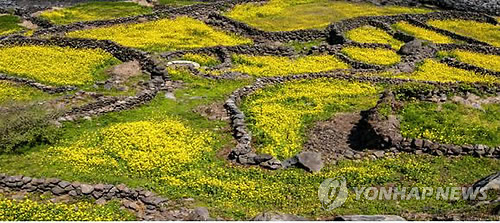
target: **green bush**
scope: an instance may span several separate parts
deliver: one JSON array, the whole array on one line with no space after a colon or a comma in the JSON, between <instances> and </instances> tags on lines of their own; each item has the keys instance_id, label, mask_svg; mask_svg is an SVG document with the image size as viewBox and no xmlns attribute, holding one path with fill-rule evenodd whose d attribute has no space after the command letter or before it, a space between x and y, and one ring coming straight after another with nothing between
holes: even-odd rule
<instances>
[{"instance_id":1,"label":"green bush","mask_svg":"<svg viewBox=\"0 0 500 223\"><path fill-rule=\"evenodd\" d=\"M0 120L0 153L5 153L20 152L24 149L39 144L49 144L55 142L58 136L59 131L57 127L50 122L56 115L55 113L50 111L44 106L13 104L7 108L0 108L0 113L2 113L2 117Z\"/></svg>"}]
</instances>

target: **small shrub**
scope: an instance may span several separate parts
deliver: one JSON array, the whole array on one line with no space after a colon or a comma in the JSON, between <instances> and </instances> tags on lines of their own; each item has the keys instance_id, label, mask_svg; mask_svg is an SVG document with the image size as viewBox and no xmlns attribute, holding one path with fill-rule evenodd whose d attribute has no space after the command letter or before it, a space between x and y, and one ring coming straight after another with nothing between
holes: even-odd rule
<instances>
[{"instance_id":1,"label":"small shrub","mask_svg":"<svg viewBox=\"0 0 500 223\"><path fill-rule=\"evenodd\" d=\"M230 46L253 43L249 39L226 33L216 30L200 21L189 17L178 17L175 19L163 19L144 23L134 24L123 24L111 26L71 32L67 33L67 37L80 38L84 38L104 40L111 40L128 47L133 47L150 51L165 51L197 48L215 46L219 45Z\"/></svg>"},{"instance_id":2,"label":"small shrub","mask_svg":"<svg viewBox=\"0 0 500 223\"><path fill-rule=\"evenodd\" d=\"M408 23L408 22L403 21L395 24L392 26L397 30L399 30L415 37L421 39L440 44L454 43L453 39L449 37L424 28L418 27Z\"/></svg>"},{"instance_id":3,"label":"small shrub","mask_svg":"<svg viewBox=\"0 0 500 223\"><path fill-rule=\"evenodd\" d=\"M418 95L426 95L437 89L434 85L420 83L416 83L408 82L410 83L406 83L399 85L394 86L392 90L396 98L400 100L406 100L411 98L415 98Z\"/></svg>"},{"instance_id":4,"label":"small shrub","mask_svg":"<svg viewBox=\"0 0 500 223\"><path fill-rule=\"evenodd\" d=\"M438 28L450 31L462 35L474 38L478 40L483 41L497 47L500 47L500 26L487 23L483 23L475 21L463 20L432 20L427 22L428 24Z\"/></svg>"},{"instance_id":5,"label":"small shrub","mask_svg":"<svg viewBox=\"0 0 500 223\"><path fill-rule=\"evenodd\" d=\"M346 37L351 40L356 42L365 43L372 43L387 44L391 45L395 49L400 49L404 44L404 42L395 39L385 31L375 27L369 26L363 26L349 31L346 33Z\"/></svg>"},{"instance_id":6,"label":"small shrub","mask_svg":"<svg viewBox=\"0 0 500 223\"><path fill-rule=\"evenodd\" d=\"M61 25L73 23L83 21L106 20L118 18L123 17L133 16L150 13L152 9L147 7L141 6L135 3L131 2L90 2L58 10L48 11L44 11L40 16L45 19L46 19L55 24Z\"/></svg>"},{"instance_id":7,"label":"small shrub","mask_svg":"<svg viewBox=\"0 0 500 223\"><path fill-rule=\"evenodd\" d=\"M59 135L59 129L49 122L58 114L53 112L49 112L47 108L37 105L24 105L17 103L10 103L9 108L0 108L0 112L2 113L2 117L0 120L0 153L6 153L21 152L24 150L39 144L50 144L55 142Z\"/></svg>"},{"instance_id":8,"label":"small shrub","mask_svg":"<svg viewBox=\"0 0 500 223\"><path fill-rule=\"evenodd\" d=\"M293 59L287 57L269 56L259 56L237 55L233 55L233 62L235 65L231 70L244 73L259 77L278 76L305 73L328 71L338 69L346 69L350 66L334 56L329 55L306 56Z\"/></svg>"},{"instance_id":9,"label":"small shrub","mask_svg":"<svg viewBox=\"0 0 500 223\"><path fill-rule=\"evenodd\" d=\"M397 53L391 50L383 49L362 48L358 47L346 47L342 49L342 53L346 54L346 55L355 60L361 61L366 63L380 65L392 65L400 62L401 58Z\"/></svg>"}]
</instances>

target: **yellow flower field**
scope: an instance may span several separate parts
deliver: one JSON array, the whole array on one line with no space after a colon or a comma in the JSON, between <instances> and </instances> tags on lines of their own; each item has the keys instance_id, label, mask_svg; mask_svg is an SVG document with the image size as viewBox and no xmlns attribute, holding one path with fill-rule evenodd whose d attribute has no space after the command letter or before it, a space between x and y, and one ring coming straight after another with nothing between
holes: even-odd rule
<instances>
[{"instance_id":1,"label":"yellow flower field","mask_svg":"<svg viewBox=\"0 0 500 223\"><path fill-rule=\"evenodd\" d=\"M238 5L226 14L228 16L239 21L244 22L254 27L267 31L287 31L303 29L319 29L327 27L331 23L346 19L364 16L387 15L391 15L409 13L426 13L432 11L427 9L395 6L377 6L367 3L354 3L342 1L318 0L271 0L265 4L255 3L249 3Z\"/></svg>"},{"instance_id":2,"label":"yellow flower field","mask_svg":"<svg viewBox=\"0 0 500 223\"><path fill-rule=\"evenodd\" d=\"M46 94L36 89L25 86L18 85L7 81L0 81L0 104L9 101L13 100L14 101L23 101L31 99L34 97L39 96L45 95Z\"/></svg>"},{"instance_id":3,"label":"yellow flower field","mask_svg":"<svg viewBox=\"0 0 500 223\"><path fill-rule=\"evenodd\" d=\"M372 43L387 44L391 45L395 49L400 49L404 44L404 42L394 39L393 37L383 30L375 27L369 26L364 26L354 29L350 30L346 33L346 37L351 40L356 42L363 43Z\"/></svg>"},{"instance_id":4,"label":"yellow flower field","mask_svg":"<svg viewBox=\"0 0 500 223\"><path fill-rule=\"evenodd\" d=\"M496 55L490 55L461 50L455 50L450 53L450 56L455 57L460 61L466 63L487 69L494 71L500 72L500 56Z\"/></svg>"},{"instance_id":5,"label":"yellow flower field","mask_svg":"<svg viewBox=\"0 0 500 223\"><path fill-rule=\"evenodd\" d=\"M117 204L108 204L103 206L99 206L88 201L83 201L71 204L59 203L54 203L46 201L41 201L39 202L28 199L18 201L0 197L0 221L105 221L128 220L133 220L135 219L133 215L122 210L119 210Z\"/></svg>"},{"instance_id":6,"label":"yellow flower field","mask_svg":"<svg viewBox=\"0 0 500 223\"><path fill-rule=\"evenodd\" d=\"M435 27L453 32L462 35L477 39L478 40L483 41L497 47L500 47L500 25L495 25L487 23L483 23L474 21L462 20L432 20L428 22L428 24Z\"/></svg>"},{"instance_id":7,"label":"yellow flower field","mask_svg":"<svg viewBox=\"0 0 500 223\"><path fill-rule=\"evenodd\" d=\"M395 24L392 26L396 29L406 33L420 39L429 41L435 43L439 44L443 44L454 43L454 41L452 38L427 29L415 26L405 21L403 21Z\"/></svg>"},{"instance_id":8,"label":"yellow flower field","mask_svg":"<svg viewBox=\"0 0 500 223\"><path fill-rule=\"evenodd\" d=\"M111 40L125 46L137 48L150 51L165 51L215 46L219 45L230 46L253 43L250 39L222 32L214 29L202 22L198 20L187 17L179 17L175 19L163 19L144 23L116 25L109 27L96 28L92 29L76 31L67 33L67 37L80 38L84 38L104 40Z\"/></svg>"},{"instance_id":9,"label":"yellow flower field","mask_svg":"<svg viewBox=\"0 0 500 223\"><path fill-rule=\"evenodd\" d=\"M6 47L0 48L0 72L36 80L44 83L58 85L82 85L90 83L97 78L95 74L98 70L110 65L118 64L120 62L110 54L100 49L77 49L52 46L15 46L13 47Z\"/></svg>"},{"instance_id":10,"label":"yellow flower field","mask_svg":"<svg viewBox=\"0 0 500 223\"><path fill-rule=\"evenodd\" d=\"M400 62L401 58L397 53L391 50L383 49L362 48L358 47L346 47L342 49L342 53L346 54L351 58L355 60L361 61L366 63L380 65L392 65Z\"/></svg>"},{"instance_id":11,"label":"yellow flower field","mask_svg":"<svg viewBox=\"0 0 500 223\"><path fill-rule=\"evenodd\" d=\"M349 111L359 107L368 107L373 106L376 101L377 88L369 84L337 80L323 79L307 80L296 81L264 89L259 90L246 98L243 104L244 109L252 124L252 132L261 144L256 145L259 153L263 153L270 154L279 158L288 158L300 152L303 141L302 131L304 127L304 124L316 119L322 115L329 114L341 111Z\"/></svg>"},{"instance_id":12,"label":"yellow flower field","mask_svg":"<svg viewBox=\"0 0 500 223\"><path fill-rule=\"evenodd\" d=\"M494 76L475 73L475 72L452 67L446 65L435 61L431 59L427 59L422 65L418 67L416 72L409 74L402 74L391 77L399 78L417 80L427 81L448 82L457 82L457 81L473 83L473 82L486 83L496 83L500 82L499 78Z\"/></svg>"},{"instance_id":13,"label":"yellow flower field","mask_svg":"<svg viewBox=\"0 0 500 223\"><path fill-rule=\"evenodd\" d=\"M206 152L211 152L210 144L212 140L211 136L204 132L198 133L185 126L179 121L172 119L159 121L142 121L118 124L105 128L96 133L84 136L81 139L69 146L52 147L50 152L57 162L62 162L73 167L79 171L87 173L103 170L125 174L130 174L142 176L164 176L180 170L185 164L189 164L199 159Z\"/></svg>"},{"instance_id":14,"label":"yellow flower field","mask_svg":"<svg viewBox=\"0 0 500 223\"><path fill-rule=\"evenodd\" d=\"M233 61L236 65L231 70L244 73L259 77L278 76L318 72L340 69L348 69L349 65L343 62L334 56L330 55L325 55L307 56L291 59L287 57L267 56L233 55Z\"/></svg>"}]
</instances>

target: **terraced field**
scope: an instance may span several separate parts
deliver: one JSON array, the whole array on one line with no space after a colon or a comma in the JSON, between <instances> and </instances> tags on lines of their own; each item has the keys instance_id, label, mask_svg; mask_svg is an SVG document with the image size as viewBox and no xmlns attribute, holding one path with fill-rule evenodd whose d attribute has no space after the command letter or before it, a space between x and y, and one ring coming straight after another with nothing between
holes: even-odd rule
<instances>
[{"instance_id":1,"label":"terraced field","mask_svg":"<svg viewBox=\"0 0 500 223\"><path fill-rule=\"evenodd\" d=\"M245 1L239 0L207 1L166 0L125 2L53 1L40 0L39 4L15 3L0 5L0 68L0 220L260 220L404 219L411 220L499 220L497 204L481 201L497 199L495 172L500 168L500 25L495 11L457 5L453 12L432 1L387 1L381 6L368 1L292 0ZM475 189L484 194L483 200L443 199L435 194L425 197L425 190L450 187ZM415 194L393 199L361 195L359 189L412 188L417 188ZM321 190L336 187L328 182L344 179L347 194L341 204L329 209L334 204Z\"/></svg>"}]
</instances>

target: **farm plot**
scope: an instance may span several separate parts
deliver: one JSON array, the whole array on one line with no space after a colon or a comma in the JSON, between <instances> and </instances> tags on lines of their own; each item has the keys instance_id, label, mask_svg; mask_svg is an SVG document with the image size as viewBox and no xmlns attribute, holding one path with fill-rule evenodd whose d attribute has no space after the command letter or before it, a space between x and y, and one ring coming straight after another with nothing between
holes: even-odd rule
<instances>
[{"instance_id":1,"label":"farm plot","mask_svg":"<svg viewBox=\"0 0 500 223\"><path fill-rule=\"evenodd\" d=\"M496 55L491 55L461 50L455 50L451 52L440 52L440 56L443 57L450 57L455 58L460 61L468 64L473 65L490 70L500 72L500 56Z\"/></svg>"},{"instance_id":2,"label":"farm plot","mask_svg":"<svg viewBox=\"0 0 500 223\"><path fill-rule=\"evenodd\" d=\"M480 109L470 106L450 102L438 105L430 102L413 102L405 105L399 113L401 119L402 135L405 137L425 139L440 143L460 145L470 144L471 145L480 144L494 147L500 145L500 104L488 104L482 105Z\"/></svg>"},{"instance_id":3,"label":"farm plot","mask_svg":"<svg viewBox=\"0 0 500 223\"><path fill-rule=\"evenodd\" d=\"M483 23L474 21L464 20L432 20L428 22L428 24L435 27L453 32L462 35L470 37L490 44L497 47L500 47L500 26L487 23Z\"/></svg>"},{"instance_id":4,"label":"farm plot","mask_svg":"<svg viewBox=\"0 0 500 223\"><path fill-rule=\"evenodd\" d=\"M151 8L142 6L132 2L91 2L89 3L85 3L73 6L67 8L45 11L40 14L40 17L58 25L61 25L85 21L106 20L124 17L140 15L153 12Z\"/></svg>"},{"instance_id":5,"label":"farm plot","mask_svg":"<svg viewBox=\"0 0 500 223\"><path fill-rule=\"evenodd\" d=\"M417 38L439 44L447 44L456 42L452 39L453 38L438 33L427 29L410 24L407 22L404 21L396 23L393 26L394 29L397 30L404 32Z\"/></svg>"},{"instance_id":6,"label":"farm plot","mask_svg":"<svg viewBox=\"0 0 500 223\"><path fill-rule=\"evenodd\" d=\"M233 10L229 11L226 15L232 18L248 24L254 27L267 31L286 31L304 29L319 29L327 27L331 23L346 19L364 16L389 15L412 13L426 13L431 11L427 9L393 6L378 7L372 4L364 3L354 3L342 1L314 0L299 1L287 0L272 0L265 4L249 3L236 6Z\"/></svg>"},{"instance_id":7,"label":"farm plot","mask_svg":"<svg viewBox=\"0 0 500 223\"><path fill-rule=\"evenodd\" d=\"M485 175L492 168L500 167L500 162L490 159L467 157L453 159L442 157L407 155L372 161L342 161L335 165L328 165L318 174L309 174L299 169L291 169L272 172L257 168L242 168L229 163L216 154L230 143L230 136L223 130L214 130L214 127L223 128L228 124L220 121L209 121L205 118L192 112L198 105L221 102L230 92L249 83L231 80L215 81L194 77L187 74L173 74L173 80L182 80L187 84L186 88L176 92L176 101L159 96L150 104L133 110L105 115L92 120L65 126L67 142L63 142L62 147L70 145L72 140L84 142L81 148L94 148L97 152L106 147L90 142L103 139L110 144L116 143L121 148L121 142L128 142L122 146L128 152L132 141L144 145L168 143L162 139L173 138L173 143L182 141L199 133L203 140L205 130L214 138L211 148L203 146L196 148L196 153L201 151L201 155L190 162L184 163L184 168L175 168L177 163L168 164L171 168L144 169L166 161L153 158L145 162L145 166L139 165L128 168L123 161L118 161L119 167L108 170L98 169L99 164L91 167L94 171L86 171L67 162L58 162L65 157L56 153L47 156L45 145L28 153L17 155L1 155L0 171L12 174L29 174L33 176L57 177L72 181L122 183L139 187L146 187L172 199L191 197L208 206L212 214L227 219L248 219L263 211L272 210L297 214L315 219L321 219L332 215L361 213L366 214L397 214L409 208L416 211L423 211L430 205L442 207L439 211L447 211L462 208L468 205L464 200L450 204L446 201L431 198L423 203L410 200L392 201L366 200L355 201L355 193L351 193L345 205L329 212L323 210L317 199L317 187L325 179L344 175L352 186L367 186L392 184L406 186L417 184L424 186L444 186L450 184L464 184L476 179L473 175ZM372 106L377 99L377 87L366 84L322 80L299 83L292 83L288 88L296 87L301 100L300 92L312 92L313 86L325 86L322 96L338 99L344 109L352 109ZM313 108L311 103L291 99L282 106L295 106L303 108ZM144 149L136 153L144 157L153 157L157 155L157 150ZM314 102L322 105L333 101L314 96ZM151 114L163 121L148 127ZM463 168L472 164L477 167L465 174ZM82 152L73 149L71 157L75 157ZM93 133L101 136L87 141ZM135 170L146 170L143 177ZM341 93L326 94L342 88ZM160 124L159 133L153 128ZM117 168L121 174L112 174ZM178 117L180 121L168 117L173 116ZM135 128L140 122L143 127ZM146 177L153 173L155 177ZM179 156L184 160L187 156ZM118 132L112 130L123 130Z\"/></svg>"},{"instance_id":8,"label":"farm plot","mask_svg":"<svg viewBox=\"0 0 500 223\"><path fill-rule=\"evenodd\" d=\"M484 83L499 83L499 78L495 76L484 74L474 72L457 68L451 67L447 65L436 61L432 59L427 59L419 66L418 66L416 71L412 73L405 73L394 75L388 74L388 76L399 78L417 80L425 81L448 82L453 82Z\"/></svg>"},{"instance_id":9,"label":"farm plot","mask_svg":"<svg viewBox=\"0 0 500 223\"><path fill-rule=\"evenodd\" d=\"M231 71L242 72L253 76L260 77L278 76L289 75L304 73L310 73L335 70L338 69L346 69L350 66L333 55L314 55L301 57L292 59L287 57L265 56L233 55L233 63L235 64Z\"/></svg>"},{"instance_id":10,"label":"farm plot","mask_svg":"<svg viewBox=\"0 0 500 223\"><path fill-rule=\"evenodd\" d=\"M103 78L99 76L99 71L109 66L116 64L120 62L110 54L100 49L78 49L49 46L13 46L11 47L4 47L0 48L0 72L12 75L29 78L44 83L58 85L84 85Z\"/></svg>"},{"instance_id":11,"label":"farm plot","mask_svg":"<svg viewBox=\"0 0 500 223\"><path fill-rule=\"evenodd\" d=\"M75 38L83 38L105 40L111 40L123 45L149 51L166 51L215 46L219 45L230 46L253 43L248 39L213 29L201 21L187 17L179 17L175 19L163 19L149 22L134 24L115 25L110 27L106 27L70 32L65 36Z\"/></svg>"},{"instance_id":12,"label":"farm plot","mask_svg":"<svg viewBox=\"0 0 500 223\"><path fill-rule=\"evenodd\" d=\"M369 84L325 79L319 79L311 81L299 81L287 84L271 87L268 89L259 90L244 100L243 109L250 118L251 127L252 131L255 136L259 154L260 153L270 154L281 159L286 159L300 152L304 141L303 132L306 126L317 120L319 120L329 117L338 112L345 112L359 110L373 106L376 101L376 97L378 88Z\"/></svg>"},{"instance_id":13,"label":"farm plot","mask_svg":"<svg viewBox=\"0 0 500 223\"><path fill-rule=\"evenodd\" d=\"M119 209L119 205L112 203L104 205L103 206L94 204L88 201L80 201L69 203L53 203L42 196L36 196L26 197L21 200L14 199L5 197L0 194L0 220L5 221L54 221L58 220L79 221L100 221L135 220L134 216L127 212Z\"/></svg>"},{"instance_id":14,"label":"farm plot","mask_svg":"<svg viewBox=\"0 0 500 223\"><path fill-rule=\"evenodd\" d=\"M386 65L386 66L395 64L401 61L401 57L397 53L391 50L385 49L359 48L361 47L347 47L342 49L342 53L346 54L346 55L355 60L371 64L380 65Z\"/></svg>"},{"instance_id":15,"label":"farm plot","mask_svg":"<svg viewBox=\"0 0 500 223\"><path fill-rule=\"evenodd\" d=\"M362 43L371 43L386 44L390 45L397 50L401 48L404 44L404 42L397 40L393 37L383 30L372 26L361 26L363 27L356 28L348 31L346 34L347 39L357 42Z\"/></svg>"}]
</instances>

